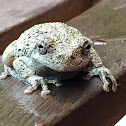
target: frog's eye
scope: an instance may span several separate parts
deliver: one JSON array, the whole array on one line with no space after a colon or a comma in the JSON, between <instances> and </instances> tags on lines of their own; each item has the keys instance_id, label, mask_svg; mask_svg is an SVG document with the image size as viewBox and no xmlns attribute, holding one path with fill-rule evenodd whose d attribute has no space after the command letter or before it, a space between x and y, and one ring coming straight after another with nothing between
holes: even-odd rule
<instances>
[{"instance_id":1,"label":"frog's eye","mask_svg":"<svg viewBox=\"0 0 126 126\"><path fill-rule=\"evenodd\" d=\"M47 53L47 49L45 45L44 47L42 44L38 43L37 45L39 49L41 55L42 54L43 55Z\"/></svg>"},{"instance_id":2,"label":"frog's eye","mask_svg":"<svg viewBox=\"0 0 126 126\"><path fill-rule=\"evenodd\" d=\"M40 48L42 48L44 47L40 44L36 45Z\"/></svg>"},{"instance_id":3,"label":"frog's eye","mask_svg":"<svg viewBox=\"0 0 126 126\"><path fill-rule=\"evenodd\" d=\"M83 45L82 49L82 53L83 55L87 55L89 52L91 48L91 46L87 40Z\"/></svg>"}]
</instances>

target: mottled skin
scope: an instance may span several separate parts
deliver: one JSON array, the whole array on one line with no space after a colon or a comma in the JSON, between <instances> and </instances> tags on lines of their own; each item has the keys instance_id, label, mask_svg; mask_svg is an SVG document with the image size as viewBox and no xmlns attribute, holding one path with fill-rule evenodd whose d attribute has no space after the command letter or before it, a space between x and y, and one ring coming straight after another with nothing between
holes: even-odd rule
<instances>
[{"instance_id":1,"label":"mottled skin","mask_svg":"<svg viewBox=\"0 0 126 126\"><path fill-rule=\"evenodd\" d=\"M93 76L98 74L103 83L103 88L105 91L109 91L109 82L105 79L108 78L112 81L113 86L112 87L113 91L116 92L117 86L116 80L108 69L104 67L100 58L96 52L91 45L92 41L88 38L83 36L82 35L78 30L63 23L58 22L56 23L48 23L36 25L22 33L20 37L16 40L11 43L5 50L3 54L2 61L4 65L4 71L0 77L2 79L6 79L7 75L11 75L23 81L28 84L29 84L29 86L24 92L24 93L29 94L33 92L33 91L37 89L38 85L42 85L42 90L41 94L48 94L51 92L48 88L48 83L53 83L57 86L61 85L59 81L75 77L80 71L84 71L88 70L89 73L88 73L86 77L83 78L88 79L89 79Z\"/></svg>"}]
</instances>

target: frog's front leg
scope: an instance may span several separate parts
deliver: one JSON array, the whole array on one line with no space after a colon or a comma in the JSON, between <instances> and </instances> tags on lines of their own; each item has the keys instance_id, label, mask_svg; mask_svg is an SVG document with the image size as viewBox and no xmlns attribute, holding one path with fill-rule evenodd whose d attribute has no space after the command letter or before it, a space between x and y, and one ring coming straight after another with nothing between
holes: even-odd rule
<instances>
[{"instance_id":1,"label":"frog's front leg","mask_svg":"<svg viewBox=\"0 0 126 126\"><path fill-rule=\"evenodd\" d=\"M18 78L22 80L29 85L25 91L24 92L25 94L29 94L33 92L33 91L37 89L38 85L41 85L42 86L42 90L44 90L40 93L43 95L44 94L50 94L50 90L48 90L48 87L46 79L40 76L36 75L36 66L37 68L35 61L27 57L23 56L21 57L20 57L15 60L14 60L13 64L13 68L19 77Z\"/></svg>"},{"instance_id":2,"label":"frog's front leg","mask_svg":"<svg viewBox=\"0 0 126 126\"><path fill-rule=\"evenodd\" d=\"M8 75L10 75L7 70L3 70L5 71L1 73L3 74L0 75L0 80L6 79Z\"/></svg>"},{"instance_id":3,"label":"frog's front leg","mask_svg":"<svg viewBox=\"0 0 126 126\"><path fill-rule=\"evenodd\" d=\"M23 92L26 94L30 94L35 90L37 89L38 85L41 85L43 92L42 90L41 95L45 95L50 94L50 90L48 90L48 87L46 79L44 79L44 78L37 75L34 75L30 76L30 77L26 79L26 82L31 86L28 86L26 90Z\"/></svg>"},{"instance_id":4,"label":"frog's front leg","mask_svg":"<svg viewBox=\"0 0 126 126\"><path fill-rule=\"evenodd\" d=\"M101 59L93 48L91 48L90 52L91 50L90 54L92 66L92 71L91 69L87 75L86 75L85 79L90 79L92 76L97 75L98 75L103 83L103 90L107 92L109 92L109 84L110 84L107 80L108 77L111 81L112 83L112 89L115 93L117 91L117 87L118 85L114 77L109 69L105 68L103 64Z\"/></svg>"}]
</instances>

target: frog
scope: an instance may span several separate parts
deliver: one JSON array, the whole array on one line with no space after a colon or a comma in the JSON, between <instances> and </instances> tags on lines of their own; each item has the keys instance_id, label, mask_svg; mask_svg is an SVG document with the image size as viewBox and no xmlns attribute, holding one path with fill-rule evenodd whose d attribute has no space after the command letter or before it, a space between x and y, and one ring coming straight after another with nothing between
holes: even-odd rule
<instances>
[{"instance_id":1,"label":"frog","mask_svg":"<svg viewBox=\"0 0 126 126\"><path fill-rule=\"evenodd\" d=\"M73 27L61 22L51 22L45 23L35 25L28 29L23 32L18 39L9 44L3 53L2 58L2 62L4 65L4 72L1 73L0 79L6 79L10 75L29 85L24 91L25 94L30 94L37 89L40 84L42 88L41 95L47 95L51 93L48 87L50 83L54 84L57 86L62 86L62 81L76 77L79 72L87 72L87 74L81 78L89 80L92 76L99 76L103 84L103 90L109 93L110 89L109 86L111 82L107 80L110 79L112 84L112 90L116 93L118 85L114 76L109 69L105 67L100 57L96 51L93 47L93 41L87 37L84 36L80 31Z\"/></svg>"}]
</instances>

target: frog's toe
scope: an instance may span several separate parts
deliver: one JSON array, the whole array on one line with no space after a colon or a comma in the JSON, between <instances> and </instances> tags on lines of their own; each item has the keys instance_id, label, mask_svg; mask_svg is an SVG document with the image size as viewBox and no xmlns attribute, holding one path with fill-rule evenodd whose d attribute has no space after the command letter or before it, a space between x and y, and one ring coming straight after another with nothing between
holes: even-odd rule
<instances>
[{"instance_id":1,"label":"frog's toe","mask_svg":"<svg viewBox=\"0 0 126 126\"><path fill-rule=\"evenodd\" d=\"M117 87L118 85L116 81L116 80L112 74L110 70L104 67L101 67L101 70L99 70L99 74L100 78L102 81L104 85L103 86L103 90L107 92L109 92L109 84L110 84L107 80L106 78L110 79L112 83L112 89L115 93L117 91Z\"/></svg>"},{"instance_id":2,"label":"frog's toe","mask_svg":"<svg viewBox=\"0 0 126 126\"><path fill-rule=\"evenodd\" d=\"M117 91L117 87L118 85L115 78L114 77L109 69L108 69L103 66L104 67L95 68L90 71L90 72L86 75L87 76L82 79L89 79L93 76L98 75L103 83L103 90L107 92L109 92L109 86L110 84L107 80L108 77L111 81L112 83L112 89L115 93Z\"/></svg>"},{"instance_id":3,"label":"frog's toe","mask_svg":"<svg viewBox=\"0 0 126 126\"><path fill-rule=\"evenodd\" d=\"M35 89L31 86L28 86L26 90L24 90L24 94L28 94L27 95L31 94L34 90Z\"/></svg>"},{"instance_id":4,"label":"frog's toe","mask_svg":"<svg viewBox=\"0 0 126 126\"><path fill-rule=\"evenodd\" d=\"M8 74L6 72L2 72L1 76L0 77L1 81L3 79L6 79Z\"/></svg>"},{"instance_id":5,"label":"frog's toe","mask_svg":"<svg viewBox=\"0 0 126 126\"><path fill-rule=\"evenodd\" d=\"M50 94L52 92L49 90L43 90L45 91L41 91L41 96Z\"/></svg>"},{"instance_id":6,"label":"frog's toe","mask_svg":"<svg viewBox=\"0 0 126 126\"><path fill-rule=\"evenodd\" d=\"M109 83L103 85L103 89L105 92L109 92Z\"/></svg>"},{"instance_id":7,"label":"frog's toe","mask_svg":"<svg viewBox=\"0 0 126 126\"><path fill-rule=\"evenodd\" d=\"M24 94L27 94L28 95L32 93L34 91L30 90L26 89L25 91L24 89Z\"/></svg>"},{"instance_id":8,"label":"frog's toe","mask_svg":"<svg viewBox=\"0 0 126 126\"><path fill-rule=\"evenodd\" d=\"M113 92L117 92L117 86L119 85L115 86L113 84L112 88Z\"/></svg>"},{"instance_id":9,"label":"frog's toe","mask_svg":"<svg viewBox=\"0 0 126 126\"><path fill-rule=\"evenodd\" d=\"M113 75L110 73L110 75L109 73L107 77L111 80L112 84L112 88L113 92L116 92L117 90L118 85Z\"/></svg>"}]
</instances>

